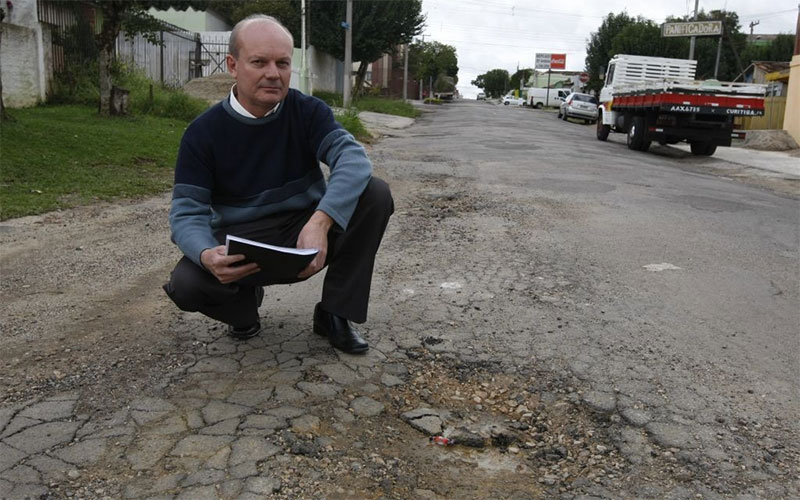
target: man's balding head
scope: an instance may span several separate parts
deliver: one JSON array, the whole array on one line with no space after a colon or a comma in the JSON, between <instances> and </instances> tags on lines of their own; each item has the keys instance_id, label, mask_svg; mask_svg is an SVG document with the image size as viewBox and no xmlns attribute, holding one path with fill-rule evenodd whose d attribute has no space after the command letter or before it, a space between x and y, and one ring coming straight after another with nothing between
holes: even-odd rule
<instances>
[{"instance_id":1,"label":"man's balding head","mask_svg":"<svg viewBox=\"0 0 800 500\"><path fill-rule=\"evenodd\" d=\"M244 29L255 23L261 24L262 23L275 25L281 29L287 36L290 41L292 46L294 46L293 36L289 30L277 19L271 16L260 14L253 14L238 22L234 27L231 33L228 51L234 58L238 58L239 48L239 41L241 33Z\"/></svg>"}]
</instances>

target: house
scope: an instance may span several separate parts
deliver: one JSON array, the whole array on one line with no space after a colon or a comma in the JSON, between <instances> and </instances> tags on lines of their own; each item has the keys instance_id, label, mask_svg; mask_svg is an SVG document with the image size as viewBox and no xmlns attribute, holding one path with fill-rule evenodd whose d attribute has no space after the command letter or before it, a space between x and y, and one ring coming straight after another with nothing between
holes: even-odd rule
<instances>
[{"instance_id":1,"label":"house","mask_svg":"<svg viewBox=\"0 0 800 500\"><path fill-rule=\"evenodd\" d=\"M225 32L229 31L233 28L228 21L211 9L203 11L198 11L190 7L183 10L177 10L171 7L166 10L161 10L154 8L149 9L148 13L157 19L178 27L189 32Z\"/></svg>"},{"instance_id":2,"label":"house","mask_svg":"<svg viewBox=\"0 0 800 500\"><path fill-rule=\"evenodd\" d=\"M788 74L790 67L790 62L770 61L754 61L743 73L739 75L735 81L742 81L747 83L770 84L770 96L786 96L788 91ZM769 75L773 75L777 73L786 73L787 77L785 80L777 78L770 78Z\"/></svg>"},{"instance_id":3,"label":"house","mask_svg":"<svg viewBox=\"0 0 800 500\"><path fill-rule=\"evenodd\" d=\"M546 88L568 88L576 91L584 87L579 78L582 72L566 71L551 72L545 71L535 70L529 79L525 86L527 87Z\"/></svg>"}]
</instances>

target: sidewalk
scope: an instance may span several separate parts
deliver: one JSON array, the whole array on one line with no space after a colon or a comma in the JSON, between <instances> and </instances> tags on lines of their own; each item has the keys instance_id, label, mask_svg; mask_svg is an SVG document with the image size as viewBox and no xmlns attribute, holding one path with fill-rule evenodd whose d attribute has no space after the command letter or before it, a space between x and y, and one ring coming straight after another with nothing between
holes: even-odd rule
<instances>
[{"instance_id":1,"label":"sidewalk","mask_svg":"<svg viewBox=\"0 0 800 500\"><path fill-rule=\"evenodd\" d=\"M795 178L800 179L800 156L794 156L798 152L768 151L755 150L738 147L719 147L711 158L746 167L781 174L786 178ZM689 153L690 149L688 144L673 145L673 147Z\"/></svg>"}]
</instances>

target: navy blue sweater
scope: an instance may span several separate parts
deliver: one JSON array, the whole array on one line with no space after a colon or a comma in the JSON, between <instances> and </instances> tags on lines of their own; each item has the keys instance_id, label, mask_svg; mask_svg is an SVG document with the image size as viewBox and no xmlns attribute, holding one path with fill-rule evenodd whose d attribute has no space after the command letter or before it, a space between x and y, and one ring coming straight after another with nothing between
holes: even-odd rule
<instances>
[{"instance_id":1,"label":"navy blue sweater","mask_svg":"<svg viewBox=\"0 0 800 500\"><path fill-rule=\"evenodd\" d=\"M173 240L184 254L200 266L201 251L219 245L212 233L219 227L253 221L278 212L307 209L313 206L329 215L340 227L346 228L359 198L371 177L372 167L362 146L336 122L330 109L324 102L291 89L275 113L263 118L246 118L232 109L227 98L209 109L190 124L182 138L177 161L170 219ZM331 167L327 187L320 165L320 161Z\"/></svg>"}]
</instances>

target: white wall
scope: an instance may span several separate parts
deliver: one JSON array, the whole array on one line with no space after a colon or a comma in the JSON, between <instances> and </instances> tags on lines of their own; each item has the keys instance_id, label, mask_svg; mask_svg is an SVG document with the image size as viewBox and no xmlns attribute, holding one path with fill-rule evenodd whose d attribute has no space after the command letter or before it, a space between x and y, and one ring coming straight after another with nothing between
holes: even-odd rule
<instances>
[{"instance_id":1,"label":"white wall","mask_svg":"<svg viewBox=\"0 0 800 500\"><path fill-rule=\"evenodd\" d=\"M45 100L52 76L51 72L52 64L44 64L52 59L52 47L49 29L43 29L37 18L36 0L15 0L9 10L5 2L0 6L6 13L0 45L0 75L2 79L4 104L10 108L32 106Z\"/></svg>"},{"instance_id":2,"label":"white wall","mask_svg":"<svg viewBox=\"0 0 800 500\"><path fill-rule=\"evenodd\" d=\"M332 56L313 47L309 47L309 52L311 63L312 90L316 90L334 92L341 89L343 83L337 80L337 74L341 74L341 70L337 71L337 65L341 66L343 64Z\"/></svg>"}]
</instances>

